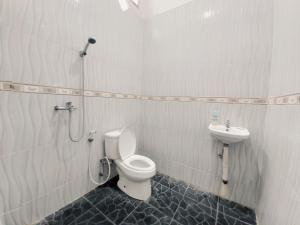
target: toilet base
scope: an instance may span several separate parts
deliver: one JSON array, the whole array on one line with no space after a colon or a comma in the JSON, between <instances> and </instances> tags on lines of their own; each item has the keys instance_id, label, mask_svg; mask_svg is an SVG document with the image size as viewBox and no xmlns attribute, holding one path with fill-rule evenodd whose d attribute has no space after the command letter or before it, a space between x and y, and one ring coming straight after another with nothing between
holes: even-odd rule
<instances>
[{"instance_id":1,"label":"toilet base","mask_svg":"<svg viewBox=\"0 0 300 225\"><path fill-rule=\"evenodd\" d=\"M120 189L125 193L131 197L136 199L145 201L146 200L151 197L151 180L149 179L141 181L133 181L124 176L123 174L119 173L119 180L117 184Z\"/></svg>"}]
</instances>

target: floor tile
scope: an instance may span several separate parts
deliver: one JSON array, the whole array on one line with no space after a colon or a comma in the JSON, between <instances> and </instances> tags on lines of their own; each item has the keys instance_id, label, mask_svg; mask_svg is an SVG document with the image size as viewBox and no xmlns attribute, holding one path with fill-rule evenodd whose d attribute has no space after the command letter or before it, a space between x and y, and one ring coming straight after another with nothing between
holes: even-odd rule
<instances>
[{"instance_id":1,"label":"floor tile","mask_svg":"<svg viewBox=\"0 0 300 225\"><path fill-rule=\"evenodd\" d=\"M83 198L81 198L63 208L57 212L45 218L46 221L44 221L43 225L66 225L71 224L74 220L82 215L92 208L92 205L87 201Z\"/></svg>"},{"instance_id":2,"label":"floor tile","mask_svg":"<svg viewBox=\"0 0 300 225\"><path fill-rule=\"evenodd\" d=\"M255 218L255 212L248 208L218 197L211 194L202 192L191 186L188 186L184 183L158 173L151 181L152 185L152 195L147 202L143 202L130 197L120 190L117 186L118 177L116 177L104 185L97 188L76 201L53 214L47 217L36 225L116 225L120 224L125 225L137 224L146 225L150 224L161 225L242 225L256 225Z\"/></svg>"},{"instance_id":3,"label":"floor tile","mask_svg":"<svg viewBox=\"0 0 300 225\"><path fill-rule=\"evenodd\" d=\"M160 184L155 185L152 190L152 195L149 200L149 204L150 204L158 209L162 212L171 217L173 217L175 212L179 205L181 200L183 199L183 195L180 194Z\"/></svg>"},{"instance_id":4,"label":"floor tile","mask_svg":"<svg viewBox=\"0 0 300 225\"><path fill-rule=\"evenodd\" d=\"M248 224L247 224L238 220L238 219L230 217L230 216L222 214L223 213L219 213L217 219L217 225L250 225Z\"/></svg>"},{"instance_id":5,"label":"floor tile","mask_svg":"<svg viewBox=\"0 0 300 225\"><path fill-rule=\"evenodd\" d=\"M200 203L192 200L186 197L180 202L179 208L178 208L174 217L175 220L184 225L215 225L216 219L215 221L216 215L216 211L212 210L211 209L204 206Z\"/></svg>"},{"instance_id":6,"label":"floor tile","mask_svg":"<svg viewBox=\"0 0 300 225\"><path fill-rule=\"evenodd\" d=\"M85 198L90 202L93 204L96 204L100 202L107 196L112 195L119 194L120 190L115 186L116 187L113 187L109 185L104 185L99 187L98 187L85 195L84 198Z\"/></svg>"},{"instance_id":7,"label":"floor tile","mask_svg":"<svg viewBox=\"0 0 300 225\"><path fill-rule=\"evenodd\" d=\"M160 178L159 183L171 189L172 190L177 192L181 194L184 194L188 186L188 185L181 181L178 181L173 178L166 176L163 175L161 179Z\"/></svg>"},{"instance_id":8,"label":"floor tile","mask_svg":"<svg viewBox=\"0 0 300 225\"><path fill-rule=\"evenodd\" d=\"M179 222L174 219L173 219L170 224L171 225L181 225Z\"/></svg>"},{"instance_id":9,"label":"floor tile","mask_svg":"<svg viewBox=\"0 0 300 225\"><path fill-rule=\"evenodd\" d=\"M220 198L219 211L219 212L230 216L238 219L244 222L251 224L256 224L256 216L254 210L251 209L243 206L237 203L227 200Z\"/></svg>"},{"instance_id":10,"label":"floor tile","mask_svg":"<svg viewBox=\"0 0 300 225\"><path fill-rule=\"evenodd\" d=\"M122 225L168 225L171 223L172 219L152 206L148 204L143 202L136 208L124 222L122 222Z\"/></svg>"},{"instance_id":11,"label":"floor tile","mask_svg":"<svg viewBox=\"0 0 300 225\"><path fill-rule=\"evenodd\" d=\"M219 199L220 198L212 194L199 191L195 188L193 186L189 186L186 192L185 196L191 199L201 203L206 206L214 210L217 210L217 206Z\"/></svg>"},{"instance_id":12,"label":"floor tile","mask_svg":"<svg viewBox=\"0 0 300 225\"><path fill-rule=\"evenodd\" d=\"M98 209L105 215L115 223L118 224L122 222L135 208L135 207L141 202L128 196L125 193L115 192L111 194L106 196L103 196L103 199L95 204L95 207Z\"/></svg>"},{"instance_id":13,"label":"floor tile","mask_svg":"<svg viewBox=\"0 0 300 225\"><path fill-rule=\"evenodd\" d=\"M86 213L79 217L72 223L69 225L115 225L110 221L102 214L97 210L94 208L90 210L86 212Z\"/></svg>"},{"instance_id":14,"label":"floor tile","mask_svg":"<svg viewBox=\"0 0 300 225\"><path fill-rule=\"evenodd\" d=\"M158 182L162 179L163 175L159 173L155 173L157 174L152 178L153 181Z\"/></svg>"}]
</instances>

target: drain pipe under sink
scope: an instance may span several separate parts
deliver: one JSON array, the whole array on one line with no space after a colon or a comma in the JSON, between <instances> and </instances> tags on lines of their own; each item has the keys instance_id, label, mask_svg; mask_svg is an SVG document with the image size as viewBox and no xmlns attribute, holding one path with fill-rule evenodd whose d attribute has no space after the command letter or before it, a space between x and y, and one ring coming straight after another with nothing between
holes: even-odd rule
<instances>
[{"instance_id":1,"label":"drain pipe under sink","mask_svg":"<svg viewBox=\"0 0 300 225\"><path fill-rule=\"evenodd\" d=\"M222 178L223 183L226 184L228 183L228 179L229 167L229 162L228 164L229 156L229 146L228 144L224 144L223 147L223 155L222 159L223 157L222 163L223 167Z\"/></svg>"},{"instance_id":2,"label":"drain pipe under sink","mask_svg":"<svg viewBox=\"0 0 300 225\"><path fill-rule=\"evenodd\" d=\"M229 145L227 144L223 144L223 149L222 147L221 152L218 153L219 158L222 160L222 181L224 184L228 184L229 168Z\"/></svg>"}]
</instances>

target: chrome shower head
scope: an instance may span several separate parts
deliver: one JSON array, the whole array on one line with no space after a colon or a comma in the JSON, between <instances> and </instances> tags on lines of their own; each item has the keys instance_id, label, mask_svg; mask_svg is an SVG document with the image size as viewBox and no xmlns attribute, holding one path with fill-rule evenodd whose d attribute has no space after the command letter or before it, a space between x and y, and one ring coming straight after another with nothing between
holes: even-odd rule
<instances>
[{"instance_id":1,"label":"chrome shower head","mask_svg":"<svg viewBox=\"0 0 300 225\"><path fill-rule=\"evenodd\" d=\"M97 43L96 42L96 40L95 39L90 37L88 40L88 43L93 44Z\"/></svg>"},{"instance_id":2,"label":"chrome shower head","mask_svg":"<svg viewBox=\"0 0 300 225\"><path fill-rule=\"evenodd\" d=\"M85 46L84 50L80 52L80 56L83 57L87 55L87 50L90 44L95 44L96 43L96 39L90 37L88 40L87 44Z\"/></svg>"}]
</instances>

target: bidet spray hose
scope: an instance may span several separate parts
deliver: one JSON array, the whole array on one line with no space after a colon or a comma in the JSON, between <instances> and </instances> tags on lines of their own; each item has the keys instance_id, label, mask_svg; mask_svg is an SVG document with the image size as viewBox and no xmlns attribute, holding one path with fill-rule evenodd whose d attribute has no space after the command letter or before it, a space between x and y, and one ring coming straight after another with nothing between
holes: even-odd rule
<instances>
[{"instance_id":1,"label":"bidet spray hose","mask_svg":"<svg viewBox=\"0 0 300 225\"><path fill-rule=\"evenodd\" d=\"M104 184L109 180L111 173L111 169L110 162L108 158L108 157L105 156L104 158L107 162L108 169L108 173L106 179L102 182L100 183L96 181L93 177L91 168L90 164L91 166L91 150L92 152L91 147L89 151L89 156L88 169L89 177L92 183L93 183L98 186L100 186Z\"/></svg>"}]
</instances>

